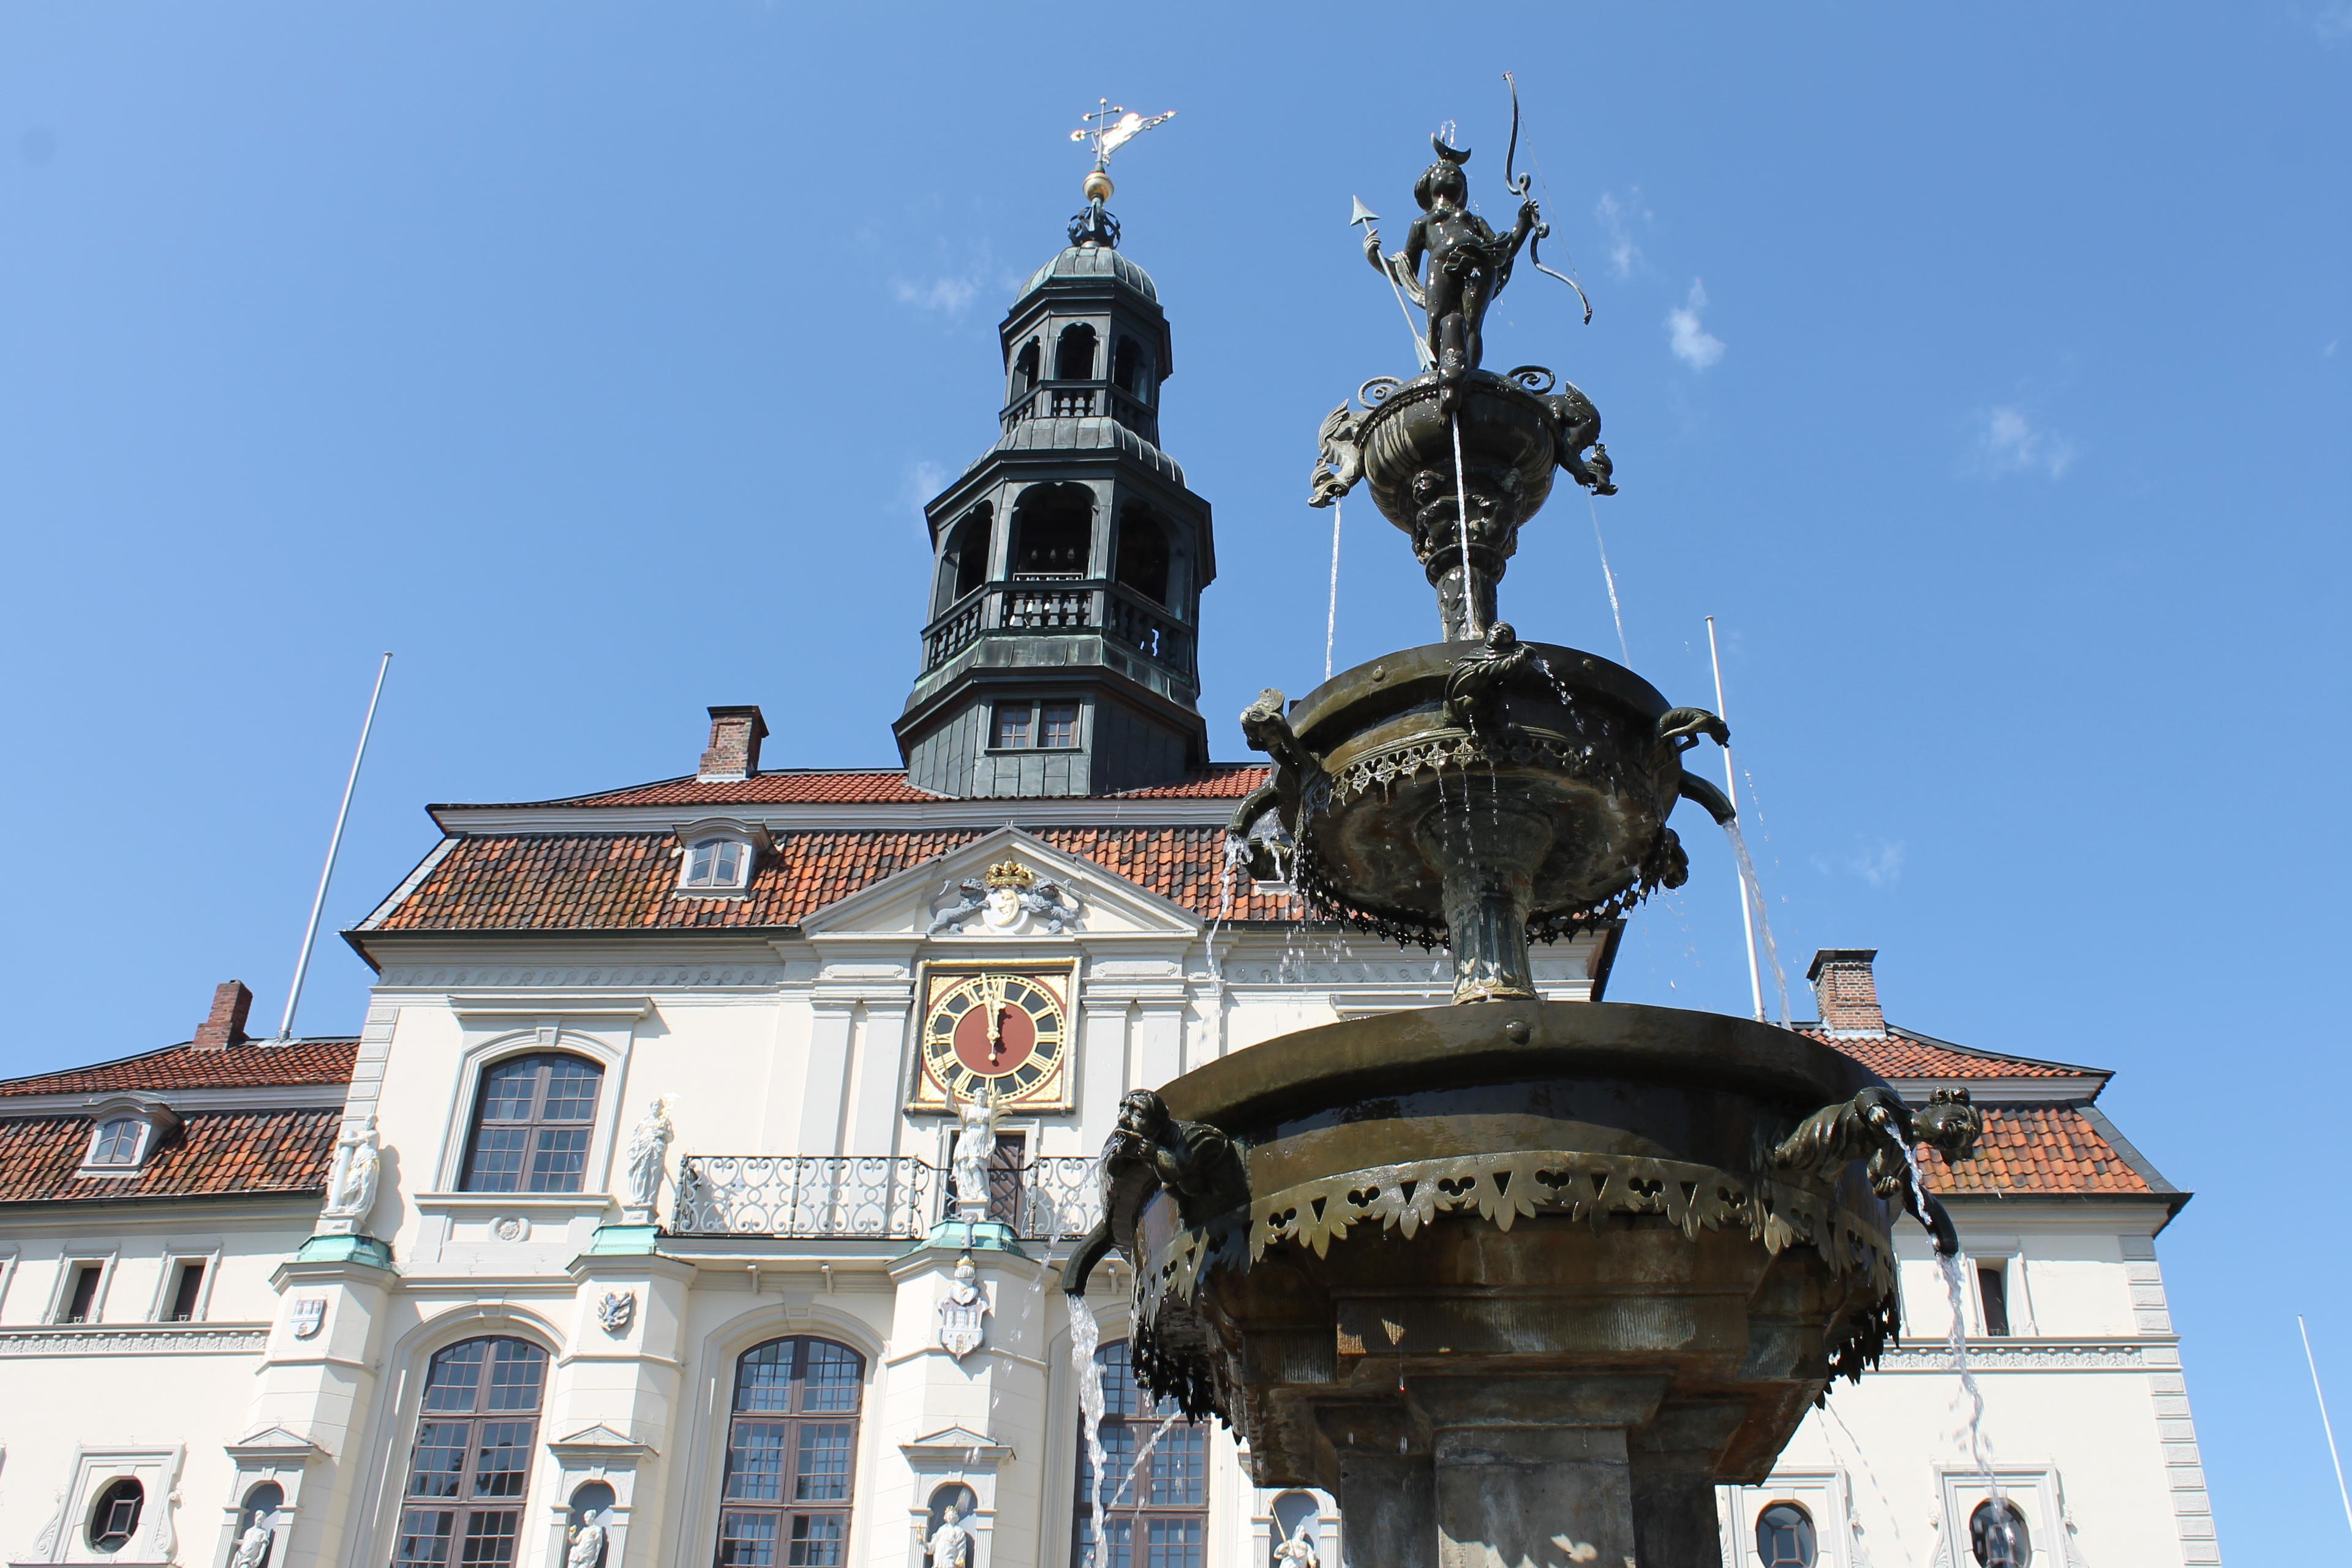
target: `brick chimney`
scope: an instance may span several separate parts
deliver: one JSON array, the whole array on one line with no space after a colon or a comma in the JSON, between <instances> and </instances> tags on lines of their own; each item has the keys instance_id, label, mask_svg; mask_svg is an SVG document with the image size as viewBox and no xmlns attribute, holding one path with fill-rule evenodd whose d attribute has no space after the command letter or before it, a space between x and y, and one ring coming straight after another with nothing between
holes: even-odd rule
<instances>
[{"instance_id":1,"label":"brick chimney","mask_svg":"<svg viewBox=\"0 0 2352 1568\"><path fill-rule=\"evenodd\" d=\"M1875 984L1874 964L1877 949L1824 949L1817 952L1807 973L1814 988L1822 1024L1828 1030L1882 1035L1886 1027Z\"/></svg>"},{"instance_id":2,"label":"brick chimney","mask_svg":"<svg viewBox=\"0 0 2352 1568\"><path fill-rule=\"evenodd\" d=\"M232 980L217 985L208 1017L196 1032L193 1043L194 1049L217 1052L248 1039L245 1027L254 995L240 981Z\"/></svg>"},{"instance_id":3,"label":"brick chimney","mask_svg":"<svg viewBox=\"0 0 2352 1568\"><path fill-rule=\"evenodd\" d=\"M708 710L711 722L709 746L701 758L697 779L700 782L736 782L751 777L758 773L761 744L768 731L758 705L713 706Z\"/></svg>"}]
</instances>

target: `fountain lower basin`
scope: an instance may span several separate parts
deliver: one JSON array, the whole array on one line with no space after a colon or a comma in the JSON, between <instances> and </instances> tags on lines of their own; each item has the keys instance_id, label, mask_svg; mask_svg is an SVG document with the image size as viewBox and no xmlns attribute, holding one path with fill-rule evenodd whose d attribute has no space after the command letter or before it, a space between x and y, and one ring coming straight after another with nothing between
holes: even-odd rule
<instances>
[{"instance_id":1,"label":"fountain lower basin","mask_svg":"<svg viewBox=\"0 0 2352 1568\"><path fill-rule=\"evenodd\" d=\"M1874 1362L1895 1322L1891 1212L1856 1164L1832 1177L1775 1165L1772 1149L1810 1112L1880 1081L1853 1060L1806 1037L1745 1020L1644 1006L1502 1002L1481 1007L1423 1009L1326 1026L1261 1044L1174 1079L1159 1093L1187 1156L1157 1161L1158 1178L1110 1194L1109 1236L1135 1265L1138 1375L1198 1412L1215 1411L1246 1440L1257 1484L1329 1489L1349 1522L1349 1568L1424 1568L1433 1563L1696 1568L1718 1562L1713 1486L1760 1479L1831 1378Z\"/></svg>"}]
</instances>

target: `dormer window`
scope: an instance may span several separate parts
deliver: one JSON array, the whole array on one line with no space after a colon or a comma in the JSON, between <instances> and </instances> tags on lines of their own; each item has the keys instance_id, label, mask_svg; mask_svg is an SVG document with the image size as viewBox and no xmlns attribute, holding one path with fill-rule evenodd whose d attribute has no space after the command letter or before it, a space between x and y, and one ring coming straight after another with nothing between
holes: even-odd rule
<instances>
[{"instance_id":1,"label":"dormer window","mask_svg":"<svg viewBox=\"0 0 2352 1568\"><path fill-rule=\"evenodd\" d=\"M739 887L741 883L744 866L748 857L745 846L732 839L710 838L697 843L691 848L685 885L690 888L709 889Z\"/></svg>"},{"instance_id":2,"label":"dormer window","mask_svg":"<svg viewBox=\"0 0 2352 1568\"><path fill-rule=\"evenodd\" d=\"M176 1116L162 1104L127 1097L94 1107L90 1139L80 1167L82 1175L126 1175L137 1173L152 1156L164 1135L178 1124Z\"/></svg>"},{"instance_id":3,"label":"dormer window","mask_svg":"<svg viewBox=\"0 0 2352 1568\"><path fill-rule=\"evenodd\" d=\"M757 853L766 843L764 832L753 825L731 819L716 819L682 825L677 833L682 848L677 890L681 894L712 896L741 895L747 892Z\"/></svg>"}]
</instances>

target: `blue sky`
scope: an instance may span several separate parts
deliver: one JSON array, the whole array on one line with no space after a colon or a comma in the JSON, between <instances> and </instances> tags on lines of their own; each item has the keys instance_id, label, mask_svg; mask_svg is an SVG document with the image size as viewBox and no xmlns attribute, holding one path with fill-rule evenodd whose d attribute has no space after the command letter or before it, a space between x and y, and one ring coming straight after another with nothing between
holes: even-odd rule
<instances>
[{"instance_id":1,"label":"blue sky","mask_svg":"<svg viewBox=\"0 0 2352 1568\"><path fill-rule=\"evenodd\" d=\"M1895 1020L1960 1042L2120 1068L2107 1109L2195 1202L2162 1242L2230 1561L2284 1564L2347 1547L2292 1320L2303 1310L2352 1415L2352 1274L2326 1219L2344 1144L2345 591L2352 505L2352 3L1491 9L1306 7L161 6L16 4L0 12L0 523L7 566L5 801L26 837L0 908L0 973L18 1005L0 1070L25 1071L185 1038L218 979L246 977L274 1025L377 652L398 653L329 916L352 923L431 845L425 801L543 797L689 770L710 702L764 703L779 764L890 763L926 582L919 500L987 445L999 388L992 325L1020 279L1058 247L1084 164L1066 133L1099 94L1180 116L1120 155L1116 208L1174 320L1165 441L1216 509L1221 579L1207 596L1202 664L1216 754L1244 755L1232 716L1265 683L1301 690L1320 676L1329 517L1302 505L1318 417L1363 378L1410 365L1404 326L1344 226L1353 194L1401 225L1434 125L1458 121L1488 213L1500 213L1506 68L1525 91L1523 155L1597 314L1580 328L1566 289L1523 275L1489 320L1490 358L1555 365L1597 400L1623 493L1600 505L1634 664L1678 701L1708 700L1703 616L1719 617L1756 847L1792 984L1817 946L1874 944ZM1617 971L1617 997L1746 1009L1728 857L1696 841L1693 883L1634 921ZM1591 510L1568 491L1529 527L1502 595L1523 635L1612 649ZM1435 635L1430 590L1369 504L1349 509L1337 637L1342 665ZM308 1031L356 1026L366 973L331 940L303 1007Z\"/></svg>"}]
</instances>

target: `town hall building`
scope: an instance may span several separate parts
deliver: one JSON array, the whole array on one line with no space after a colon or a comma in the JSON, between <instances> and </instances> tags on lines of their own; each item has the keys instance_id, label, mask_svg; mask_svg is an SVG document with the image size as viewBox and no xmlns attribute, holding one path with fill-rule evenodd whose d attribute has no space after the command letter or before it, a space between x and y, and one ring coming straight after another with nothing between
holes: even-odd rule
<instances>
[{"instance_id":1,"label":"town hall building","mask_svg":"<svg viewBox=\"0 0 2352 1568\"><path fill-rule=\"evenodd\" d=\"M1106 1266L1073 1310L1060 1268L1098 1215L1095 1164L1123 1094L1307 1025L1447 1001L1445 965L1309 919L1291 889L1227 858L1227 824L1265 770L1210 758L1197 659L1200 602L1217 576L1212 510L1160 442L1174 342L1154 282L1097 221L1024 284L1000 328L1005 390L994 442L929 504L931 590L892 769L836 769L771 755L757 706L716 706L690 772L553 801L435 805L436 843L348 937L376 973L357 1038L254 1039L247 989L229 982L190 1041L0 1084L0 1561L15 1564L832 1568L1265 1568L1350 1561L1348 1524L1324 1493L1258 1488L1229 1432L1160 1412L1129 1373L1128 1275ZM1838 1385L1763 1484L1720 1491L1725 1563L1743 1568L2218 1564L2220 1558L2155 1240L2187 1200L2099 1110L2107 1072L1947 1042L1887 1022L1867 949L1818 955L1812 1033L1913 1099L1964 1086L1986 1115L1979 1158L1927 1171L1957 1221L1967 1261L1964 1307L1999 1496L1969 1451L1944 1288L1924 1232L1900 1230L1903 1340L1858 1386ZM957 1217L948 1172L959 1107L986 1094L996 1105L985 1224ZM1612 926L1542 949L1535 980L1549 1001L1600 1001L1617 947ZM1090 1312L1107 1392L1098 1479L1081 1444L1071 1310Z\"/></svg>"}]
</instances>

